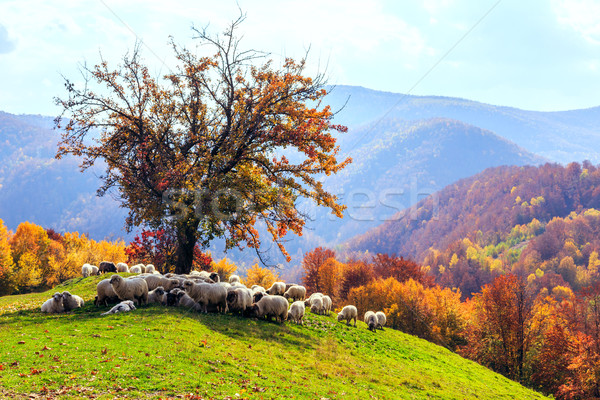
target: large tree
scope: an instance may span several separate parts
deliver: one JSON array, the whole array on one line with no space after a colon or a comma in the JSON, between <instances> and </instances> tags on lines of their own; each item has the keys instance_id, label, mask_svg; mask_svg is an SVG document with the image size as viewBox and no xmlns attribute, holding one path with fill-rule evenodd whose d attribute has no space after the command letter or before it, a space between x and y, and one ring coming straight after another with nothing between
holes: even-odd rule
<instances>
[{"instance_id":1,"label":"large tree","mask_svg":"<svg viewBox=\"0 0 600 400\"><path fill-rule=\"evenodd\" d=\"M321 102L326 93L322 74L313 78L305 76L305 60L286 59L281 67L275 69L264 53L241 49L236 32L244 17L240 17L229 25L224 34L215 36L202 29L194 29L202 49L212 49L211 56L201 56L190 50L172 43L177 62L177 67L163 78L153 78L142 60L139 46L130 54L124 56L121 65L112 70L104 59L94 67L81 66L86 83L81 86L66 78L67 97L55 99L63 110L56 123L63 131L57 157L72 154L82 157L83 170L100 161L107 163L99 195L115 189L129 211L126 227L149 226L153 228L168 225L176 231L178 246L175 272L184 273L191 269L195 244L207 245L214 237L225 237L227 249L237 246L254 248L260 256L261 241L256 224L262 221L270 237L288 258L281 239L289 232L302 234L305 217L297 208L298 197L307 198L341 216L344 207L337 203L337 198L323 188L318 177L338 172L351 160L337 161L338 149L332 131L345 131L344 127L332 124L333 112Z\"/></svg>"}]
</instances>

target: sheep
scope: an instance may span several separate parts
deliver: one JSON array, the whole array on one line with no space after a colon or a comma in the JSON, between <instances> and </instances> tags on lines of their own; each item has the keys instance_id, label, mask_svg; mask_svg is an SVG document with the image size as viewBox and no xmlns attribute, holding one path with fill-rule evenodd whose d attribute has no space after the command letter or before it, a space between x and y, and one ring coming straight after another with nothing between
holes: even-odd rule
<instances>
[{"instance_id":1,"label":"sheep","mask_svg":"<svg viewBox=\"0 0 600 400\"><path fill-rule=\"evenodd\" d=\"M52 297L44 302L41 307L41 312L52 313L59 313L64 311L64 308L62 294L57 291Z\"/></svg>"},{"instance_id":2,"label":"sheep","mask_svg":"<svg viewBox=\"0 0 600 400\"><path fill-rule=\"evenodd\" d=\"M132 300L127 300L121 302L113 307L108 311L104 313L101 314L102 316L116 313L127 312L137 309L136 308Z\"/></svg>"},{"instance_id":3,"label":"sheep","mask_svg":"<svg viewBox=\"0 0 600 400\"><path fill-rule=\"evenodd\" d=\"M104 279L97 284L97 295L94 302L95 306L99 306L102 302L104 305L108 305L108 302L114 303L120 301L117 295L114 291L110 283L110 279Z\"/></svg>"},{"instance_id":4,"label":"sheep","mask_svg":"<svg viewBox=\"0 0 600 400\"><path fill-rule=\"evenodd\" d=\"M228 291L226 299L229 311L233 313L238 313L242 314L251 306L253 301L252 292L250 289L238 288L232 288L232 290Z\"/></svg>"},{"instance_id":5,"label":"sheep","mask_svg":"<svg viewBox=\"0 0 600 400\"><path fill-rule=\"evenodd\" d=\"M278 295L282 296L285 292L285 283L283 282L274 282L271 287L267 290L266 291L267 294L272 295Z\"/></svg>"},{"instance_id":6,"label":"sheep","mask_svg":"<svg viewBox=\"0 0 600 400\"><path fill-rule=\"evenodd\" d=\"M82 269L82 275L84 278L89 277L92 273L91 265L86 263L87 264L83 264Z\"/></svg>"},{"instance_id":7,"label":"sheep","mask_svg":"<svg viewBox=\"0 0 600 400\"><path fill-rule=\"evenodd\" d=\"M220 282L220 277L218 273L217 272L199 271L198 274L199 277L210 279L215 282ZM192 271L195 272L197 271Z\"/></svg>"},{"instance_id":8,"label":"sheep","mask_svg":"<svg viewBox=\"0 0 600 400\"><path fill-rule=\"evenodd\" d=\"M291 286L284 294L285 299L292 299L292 301L304 301L305 299L306 293L306 289L304 286L294 285L295 286Z\"/></svg>"},{"instance_id":9,"label":"sheep","mask_svg":"<svg viewBox=\"0 0 600 400\"><path fill-rule=\"evenodd\" d=\"M288 313L288 319L291 317L292 320L298 324L304 325L303 324L303 320L305 312L305 306L303 301L296 301L292 303Z\"/></svg>"},{"instance_id":10,"label":"sheep","mask_svg":"<svg viewBox=\"0 0 600 400\"><path fill-rule=\"evenodd\" d=\"M120 300L131 300L137 303L138 305L143 304L147 304L148 296L148 285L144 279L125 279L119 275L113 275L110 280L110 284L111 284L115 293L116 293Z\"/></svg>"},{"instance_id":11,"label":"sheep","mask_svg":"<svg viewBox=\"0 0 600 400\"><path fill-rule=\"evenodd\" d=\"M79 296L78 295L74 295L67 291L64 291L62 294L63 299L63 303L65 311L70 311L76 308L80 308L83 307L84 303L83 299Z\"/></svg>"},{"instance_id":12,"label":"sheep","mask_svg":"<svg viewBox=\"0 0 600 400\"><path fill-rule=\"evenodd\" d=\"M148 303L158 303L162 305L166 305L166 294L165 290L162 286L158 286L153 290L148 292Z\"/></svg>"},{"instance_id":13,"label":"sheep","mask_svg":"<svg viewBox=\"0 0 600 400\"><path fill-rule=\"evenodd\" d=\"M115 264L111 262L106 261L102 261L99 265L99 273L103 274L106 273L111 272L116 273L117 271Z\"/></svg>"},{"instance_id":14,"label":"sheep","mask_svg":"<svg viewBox=\"0 0 600 400\"><path fill-rule=\"evenodd\" d=\"M325 315L329 315L330 312L332 307L332 300L328 295L324 295L322 299L323 299L323 311Z\"/></svg>"},{"instance_id":15,"label":"sheep","mask_svg":"<svg viewBox=\"0 0 600 400\"><path fill-rule=\"evenodd\" d=\"M282 323L287 319L289 302L282 296L274 295L270 295L264 297L250 307L249 312L253 317L260 318L264 317L269 320L274 316L276 321L278 320Z\"/></svg>"},{"instance_id":16,"label":"sheep","mask_svg":"<svg viewBox=\"0 0 600 400\"><path fill-rule=\"evenodd\" d=\"M364 316L364 321L367 325L369 330L375 332L377 325L377 318L376 314L372 311L367 311Z\"/></svg>"},{"instance_id":17,"label":"sheep","mask_svg":"<svg viewBox=\"0 0 600 400\"><path fill-rule=\"evenodd\" d=\"M200 312L203 310L203 307L188 295L185 291L182 290L176 293L176 304L177 306L195 310L195 311Z\"/></svg>"},{"instance_id":18,"label":"sheep","mask_svg":"<svg viewBox=\"0 0 600 400\"><path fill-rule=\"evenodd\" d=\"M133 266L129 269L130 274L131 273L135 273L139 274L145 272L145 267L142 271L142 267L144 267L144 265L142 264L137 264Z\"/></svg>"},{"instance_id":19,"label":"sheep","mask_svg":"<svg viewBox=\"0 0 600 400\"><path fill-rule=\"evenodd\" d=\"M186 280L183 285L184 289L190 297L201 305L204 313L208 313L209 306L216 307L216 311L223 313L227 312L227 290L224 286L206 283L196 283L191 280Z\"/></svg>"},{"instance_id":20,"label":"sheep","mask_svg":"<svg viewBox=\"0 0 600 400\"><path fill-rule=\"evenodd\" d=\"M236 283L240 283L240 277L237 275L234 274L229 277L229 283L232 284Z\"/></svg>"},{"instance_id":21,"label":"sheep","mask_svg":"<svg viewBox=\"0 0 600 400\"><path fill-rule=\"evenodd\" d=\"M358 314L357 308L355 306L351 305L346 305L337 316L337 321L339 322L345 319L346 321L346 325L349 325L351 320L353 319L354 321L354 327L356 327L356 323Z\"/></svg>"},{"instance_id":22,"label":"sheep","mask_svg":"<svg viewBox=\"0 0 600 400\"><path fill-rule=\"evenodd\" d=\"M313 293L309 298L305 300L305 306L309 306L309 308L312 304L312 300L318 297L321 298L323 297L323 294L321 293Z\"/></svg>"},{"instance_id":23,"label":"sheep","mask_svg":"<svg viewBox=\"0 0 600 400\"><path fill-rule=\"evenodd\" d=\"M93 265L89 266L91 267L91 276L92 274L94 276L99 275L99 268L97 266Z\"/></svg>"},{"instance_id":24,"label":"sheep","mask_svg":"<svg viewBox=\"0 0 600 400\"><path fill-rule=\"evenodd\" d=\"M253 285L251 288L251 289L253 293L253 302L258 302L265 294L266 296L266 290L261 286L257 285Z\"/></svg>"},{"instance_id":25,"label":"sheep","mask_svg":"<svg viewBox=\"0 0 600 400\"><path fill-rule=\"evenodd\" d=\"M148 264L147 266L146 264L145 271L147 273L154 274L158 274L154 265L152 264Z\"/></svg>"},{"instance_id":26,"label":"sheep","mask_svg":"<svg viewBox=\"0 0 600 400\"><path fill-rule=\"evenodd\" d=\"M266 292L260 291L259 292L255 292L253 295L253 302L255 303L259 301L264 297L269 296Z\"/></svg>"},{"instance_id":27,"label":"sheep","mask_svg":"<svg viewBox=\"0 0 600 400\"><path fill-rule=\"evenodd\" d=\"M316 297L311 301L310 308L311 312L315 314L319 314L319 315L323 314L324 309L323 298L321 297Z\"/></svg>"},{"instance_id":28,"label":"sheep","mask_svg":"<svg viewBox=\"0 0 600 400\"><path fill-rule=\"evenodd\" d=\"M386 322L386 316L383 312L379 311L375 313L375 314L377 318L377 328L381 330L383 330L383 326L385 326Z\"/></svg>"},{"instance_id":29,"label":"sheep","mask_svg":"<svg viewBox=\"0 0 600 400\"><path fill-rule=\"evenodd\" d=\"M177 297L178 293L182 292L185 293L185 291L179 288L176 288L171 290L166 293L166 305L169 306L177 306L179 301Z\"/></svg>"},{"instance_id":30,"label":"sheep","mask_svg":"<svg viewBox=\"0 0 600 400\"><path fill-rule=\"evenodd\" d=\"M148 275L139 275L134 278L137 279L141 278L145 280L147 284L149 290L153 290L159 286L163 286L164 290L168 291L177 287L180 286L180 280L173 278L166 278L161 275L157 274L152 274Z\"/></svg>"},{"instance_id":31,"label":"sheep","mask_svg":"<svg viewBox=\"0 0 600 400\"><path fill-rule=\"evenodd\" d=\"M116 265L117 272L122 273L129 273L130 271L128 265L125 263L124 263L121 262Z\"/></svg>"},{"instance_id":32,"label":"sheep","mask_svg":"<svg viewBox=\"0 0 600 400\"><path fill-rule=\"evenodd\" d=\"M285 286L285 291L287 291L290 287L295 286L302 286L295 283L286 283Z\"/></svg>"}]
</instances>

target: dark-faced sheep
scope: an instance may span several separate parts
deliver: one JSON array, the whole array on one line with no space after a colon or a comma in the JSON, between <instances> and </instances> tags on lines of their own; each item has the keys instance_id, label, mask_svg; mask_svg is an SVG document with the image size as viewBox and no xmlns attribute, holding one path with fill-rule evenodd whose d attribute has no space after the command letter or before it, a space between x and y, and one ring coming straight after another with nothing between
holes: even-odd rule
<instances>
[{"instance_id":1,"label":"dark-faced sheep","mask_svg":"<svg viewBox=\"0 0 600 400\"><path fill-rule=\"evenodd\" d=\"M110 284L111 284L115 293L116 293L120 300L130 300L139 305L142 304L147 304L148 294L148 287L144 279L125 279L119 275L113 275L110 280Z\"/></svg>"},{"instance_id":2,"label":"dark-faced sheep","mask_svg":"<svg viewBox=\"0 0 600 400\"><path fill-rule=\"evenodd\" d=\"M367 311L364 316L364 321L367 325L369 330L375 332L378 323L376 314L372 311Z\"/></svg>"},{"instance_id":3,"label":"dark-faced sheep","mask_svg":"<svg viewBox=\"0 0 600 400\"><path fill-rule=\"evenodd\" d=\"M109 273L111 272L116 273L117 271L115 264L111 262L106 261L102 261L99 265L99 273L103 274L105 273Z\"/></svg>"},{"instance_id":4,"label":"dark-faced sheep","mask_svg":"<svg viewBox=\"0 0 600 400\"><path fill-rule=\"evenodd\" d=\"M162 305L166 305L166 293L163 287L159 286L154 289L148 292L148 303L157 303Z\"/></svg>"},{"instance_id":5,"label":"dark-faced sheep","mask_svg":"<svg viewBox=\"0 0 600 400\"><path fill-rule=\"evenodd\" d=\"M227 302L228 308L230 312L235 313L244 314L248 308L252 305L252 290L245 288L232 288L227 294Z\"/></svg>"}]
</instances>

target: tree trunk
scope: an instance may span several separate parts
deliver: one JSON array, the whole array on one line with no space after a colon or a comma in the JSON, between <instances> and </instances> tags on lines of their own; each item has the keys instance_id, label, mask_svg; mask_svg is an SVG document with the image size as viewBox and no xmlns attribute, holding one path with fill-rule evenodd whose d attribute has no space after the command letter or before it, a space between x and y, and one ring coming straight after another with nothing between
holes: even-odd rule
<instances>
[{"instance_id":1,"label":"tree trunk","mask_svg":"<svg viewBox=\"0 0 600 400\"><path fill-rule=\"evenodd\" d=\"M192 269L194 257L194 250L197 240L197 230L199 223L195 218L194 220L188 220L177 225L177 235L178 247L176 253L175 274L189 274Z\"/></svg>"}]
</instances>

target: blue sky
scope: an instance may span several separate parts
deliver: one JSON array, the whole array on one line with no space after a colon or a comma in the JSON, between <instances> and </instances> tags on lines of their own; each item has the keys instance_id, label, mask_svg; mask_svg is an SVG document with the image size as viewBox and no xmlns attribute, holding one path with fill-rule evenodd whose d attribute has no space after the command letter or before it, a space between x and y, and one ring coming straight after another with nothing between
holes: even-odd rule
<instances>
[{"instance_id":1,"label":"blue sky","mask_svg":"<svg viewBox=\"0 0 600 400\"><path fill-rule=\"evenodd\" d=\"M240 7L248 14L242 28L245 47L269 51L276 62L283 56L301 57L310 46L309 71L314 72L326 66L330 83L356 85L392 92L460 97L498 105L504 105L533 110L562 110L600 106L600 1L584 0L420 0L327 0L239 0ZM136 35L146 43L145 58L156 75L164 74L174 63L167 43L170 34L177 42L193 46L191 25L202 26L210 23L209 29L217 33L238 14L236 2L228 0L217 1L99 0L0 0L0 111L53 115L59 111L52 103L52 97L64 94L62 75L78 80L77 63L96 64L100 53L113 65L134 44Z\"/></svg>"}]
</instances>

